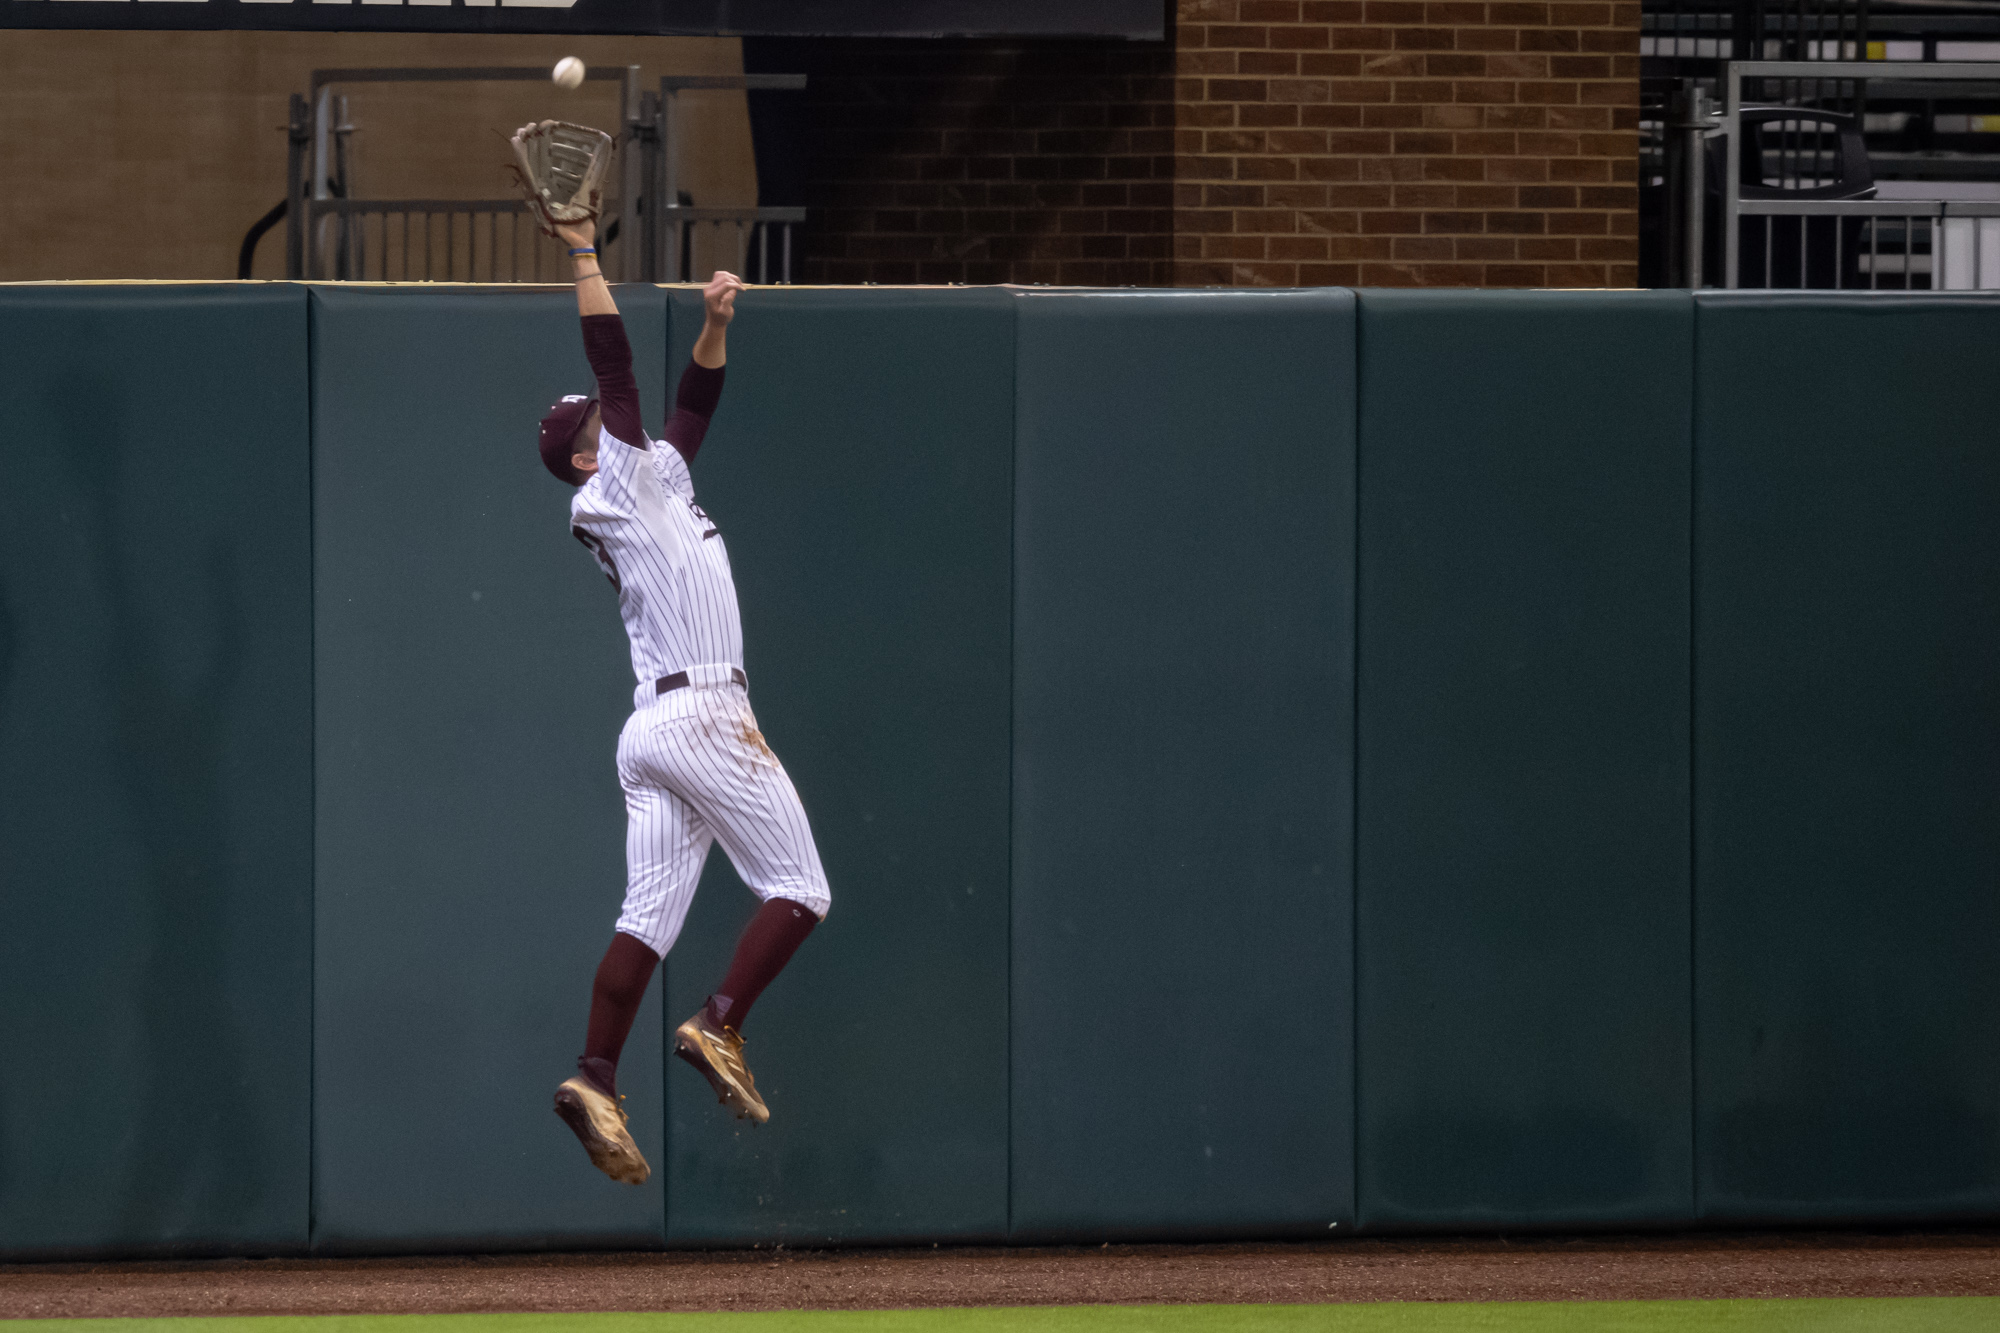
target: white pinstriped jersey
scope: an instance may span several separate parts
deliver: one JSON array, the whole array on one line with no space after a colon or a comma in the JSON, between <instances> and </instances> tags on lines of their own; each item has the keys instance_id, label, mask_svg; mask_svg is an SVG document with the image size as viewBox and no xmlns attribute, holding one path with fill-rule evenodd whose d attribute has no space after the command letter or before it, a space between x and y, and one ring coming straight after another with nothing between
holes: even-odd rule
<instances>
[{"instance_id":1,"label":"white pinstriped jersey","mask_svg":"<svg viewBox=\"0 0 2000 1333\"><path fill-rule=\"evenodd\" d=\"M700 665L744 666L741 623L728 555L718 529L696 502L688 465L677 448L655 441L648 450L635 449L601 428L597 471L574 495L571 506L572 532L589 547L617 591L636 679L643 683Z\"/></svg>"}]
</instances>

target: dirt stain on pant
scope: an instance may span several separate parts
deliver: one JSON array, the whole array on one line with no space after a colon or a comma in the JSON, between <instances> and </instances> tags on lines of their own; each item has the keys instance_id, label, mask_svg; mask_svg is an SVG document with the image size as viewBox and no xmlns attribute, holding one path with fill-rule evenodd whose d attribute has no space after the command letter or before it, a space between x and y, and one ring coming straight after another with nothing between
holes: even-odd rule
<instances>
[{"instance_id":1,"label":"dirt stain on pant","mask_svg":"<svg viewBox=\"0 0 2000 1333\"><path fill-rule=\"evenodd\" d=\"M744 745L760 753L763 758L774 764L777 763L776 757L767 744L760 730L746 720L739 724L739 737Z\"/></svg>"}]
</instances>

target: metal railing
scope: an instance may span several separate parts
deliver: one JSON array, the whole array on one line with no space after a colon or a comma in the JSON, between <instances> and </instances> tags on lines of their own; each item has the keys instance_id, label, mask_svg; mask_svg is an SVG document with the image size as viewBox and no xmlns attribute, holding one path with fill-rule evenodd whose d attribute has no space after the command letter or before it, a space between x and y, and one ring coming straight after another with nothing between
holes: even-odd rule
<instances>
[{"instance_id":1,"label":"metal railing","mask_svg":"<svg viewBox=\"0 0 2000 1333\"><path fill-rule=\"evenodd\" d=\"M805 208L777 208L738 209L677 206L664 212L672 233L669 243L676 260L662 281L685 281L693 272L692 256L697 238L705 227L710 234L734 244L736 257L734 271L746 280L762 284L772 282L772 230L778 230L777 257L778 284L790 284L793 248L793 226L806 220Z\"/></svg>"},{"instance_id":2,"label":"metal railing","mask_svg":"<svg viewBox=\"0 0 2000 1333\"><path fill-rule=\"evenodd\" d=\"M473 200L350 200L334 198L308 201L306 210L308 273L321 278L361 281L543 282L561 280L568 268L563 248L543 235L519 199Z\"/></svg>"},{"instance_id":3,"label":"metal railing","mask_svg":"<svg viewBox=\"0 0 2000 1333\"><path fill-rule=\"evenodd\" d=\"M286 223L286 276L295 279L520 282L558 281L568 271L560 244L541 235L519 199L370 199L353 197L345 138L353 130L339 85L358 83L544 80L548 72L538 67L316 69L308 96L291 97L287 197L246 236L240 264L246 271L258 237L282 215ZM668 76L657 94L638 89L639 66L590 69L585 78L621 84L621 123L611 197L599 222L599 250L606 273L621 281L682 281L692 274L697 238L718 237L747 281L790 283L795 229L807 219L804 208L698 208L684 203L679 184L678 94L687 89L804 88L804 75Z\"/></svg>"},{"instance_id":4,"label":"metal railing","mask_svg":"<svg viewBox=\"0 0 2000 1333\"><path fill-rule=\"evenodd\" d=\"M681 93L702 90L800 90L806 86L806 75L745 75L663 76L657 96L650 93L641 98L639 114L645 140L658 148L642 169L642 188L654 206L648 214L660 222L648 232L651 281L683 281L691 277L694 239L704 225L717 234L733 226L740 274L747 263L753 240L763 260L758 271L768 272L771 227L780 227L780 282L790 283L793 226L805 220L804 208L716 209L681 204Z\"/></svg>"},{"instance_id":5,"label":"metal railing","mask_svg":"<svg viewBox=\"0 0 2000 1333\"><path fill-rule=\"evenodd\" d=\"M370 200L354 198L345 139L353 128L347 116L347 98L334 88L354 84L465 82L541 82L549 77L542 67L441 67L334 68L313 70L309 95L291 97L286 270L289 278L352 280L390 279L392 217L407 238L414 218L422 217L423 244L402 244L396 271L414 281L535 281L550 257L535 228L508 221L507 265L501 265L500 216L525 212L519 200ZM627 153L618 165L618 189L601 225L606 234L635 234L638 204L636 154ZM630 121L639 110L639 66L589 68L586 81L619 83L620 119ZM477 270L481 219L489 236L485 249L487 277L459 277L461 260L468 275ZM629 257L606 253L606 271L620 278L631 278ZM369 230L376 231L377 243L369 247Z\"/></svg>"},{"instance_id":6,"label":"metal railing","mask_svg":"<svg viewBox=\"0 0 2000 1333\"><path fill-rule=\"evenodd\" d=\"M1911 199L1801 200L1741 197L1746 79L1768 89L1771 80L1840 80L1920 83L1943 81L2000 84L2000 67L1993 64L1856 61L1735 61L1724 66L1721 130L1727 140L1722 185L1722 286L1742 288L1743 219L1763 217L1762 271L1746 275L1767 287L1790 284L1794 262L1799 285L1876 290L1930 289L1963 279L1966 287L1984 287L1989 262L2000 262L2000 230L1984 219L2000 217L2000 203ZM1823 174L1817 143L1809 155L1794 153L1787 179L1791 188L1811 188ZM1787 247L1796 236L1796 259Z\"/></svg>"},{"instance_id":7,"label":"metal railing","mask_svg":"<svg viewBox=\"0 0 2000 1333\"><path fill-rule=\"evenodd\" d=\"M1874 200L1840 201L1742 200L1739 216L1762 220L1761 270L1729 285L1764 289L1826 287L1843 290L2000 290L2000 201ZM1832 219L1831 223L1814 228L1813 219Z\"/></svg>"},{"instance_id":8,"label":"metal railing","mask_svg":"<svg viewBox=\"0 0 2000 1333\"><path fill-rule=\"evenodd\" d=\"M568 281L569 265L563 244L545 236L520 199L352 200L335 198L305 201L310 269L289 276L349 281L424 281L522 283ZM733 269L748 281L759 284L790 283L793 225L804 221L805 209L680 209L675 222L689 250L703 225L734 247ZM622 248L615 239L599 239L600 259L609 273L623 274L630 251ZM678 271L692 271L684 254Z\"/></svg>"}]
</instances>

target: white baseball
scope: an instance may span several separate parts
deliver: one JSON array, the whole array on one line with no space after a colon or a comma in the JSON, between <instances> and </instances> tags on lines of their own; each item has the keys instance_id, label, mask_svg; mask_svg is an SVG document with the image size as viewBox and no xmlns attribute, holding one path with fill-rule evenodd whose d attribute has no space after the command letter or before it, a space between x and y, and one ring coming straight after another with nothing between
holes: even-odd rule
<instances>
[{"instance_id":1,"label":"white baseball","mask_svg":"<svg viewBox=\"0 0 2000 1333\"><path fill-rule=\"evenodd\" d=\"M553 83L564 89L575 89L583 82L586 71L585 63L574 57L564 57L555 65L551 75Z\"/></svg>"}]
</instances>

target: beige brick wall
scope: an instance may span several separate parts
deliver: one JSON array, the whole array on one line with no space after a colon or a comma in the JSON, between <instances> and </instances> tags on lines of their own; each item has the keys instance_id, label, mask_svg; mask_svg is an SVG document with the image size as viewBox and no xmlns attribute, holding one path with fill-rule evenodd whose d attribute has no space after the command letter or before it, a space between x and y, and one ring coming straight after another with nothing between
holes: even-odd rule
<instances>
[{"instance_id":1,"label":"beige brick wall","mask_svg":"<svg viewBox=\"0 0 2000 1333\"><path fill-rule=\"evenodd\" d=\"M571 53L593 65L640 64L655 87L660 74L741 72L741 43L732 39L246 32L15 31L0 35L0 175L13 184L0 198L0 279L234 278L243 233L284 194L286 102L316 67L435 65L551 65ZM615 84L588 83L573 93L538 84L357 85L350 88L358 190L372 197L497 197L507 192L504 136L526 120L553 116L613 127L617 114ZM704 205L755 204L757 192L746 107L741 93L688 93L684 186ZM283 232L267 234L257 254L256 277L282 274Z\"/></svg>"}]
</instances>

